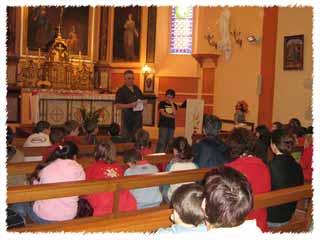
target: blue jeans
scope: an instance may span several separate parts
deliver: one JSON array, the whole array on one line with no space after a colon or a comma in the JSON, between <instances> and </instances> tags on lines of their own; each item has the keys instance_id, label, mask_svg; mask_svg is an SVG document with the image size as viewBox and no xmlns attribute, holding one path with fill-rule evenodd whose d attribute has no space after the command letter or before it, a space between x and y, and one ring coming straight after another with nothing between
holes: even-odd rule
<instances>
[{"instance_id":1,"label":"blue jeans","mask_svg":"<svg viewBox=\"0 0 320 240\"><path fill-rule=\"evenodd\" d=\"M22 202L24 203L20 203L12 204L9 208L15 211L21 216L25 219L28 215L32 221L36 223L43 224L53 222L48 220L43 219L36 215L36 214L33 210L33 202Z\"/></svg>"},{"instance_id":2,"label":"blue jeans","mask_svg":"<svg viewBox=\"0 0 320 240\"><path fill-rule=\"evenodd\" d=\"M287 221L285 222L280 223L272 222L267 222L269 228L281 227L282 226L287 224L289 222Z\"/></svg>"},{"instance_id":3,"label":"blue jeans","mask_svg":"<svg viewBox=\"0 0 320 240\"><path fill-rule=\"evenodd\" d=\"M170 128L159 127L159 137L156 149L156 153L161 153L166 151L168 146L169 141L173 138L174 134L174 129Z\"/></svg>"}]
</instances>

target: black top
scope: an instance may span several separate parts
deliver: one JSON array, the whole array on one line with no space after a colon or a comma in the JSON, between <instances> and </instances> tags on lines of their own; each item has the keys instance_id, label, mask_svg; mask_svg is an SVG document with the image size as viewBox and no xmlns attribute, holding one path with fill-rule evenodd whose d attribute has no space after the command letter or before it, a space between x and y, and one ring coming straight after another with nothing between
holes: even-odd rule
<instances>
[{"instance_id":1,"label":"black top","mask_svg":"<svg viewBox=\"0 0 320 240\"><path fill-rule=\"evenodd\" d=\"M144 99L143 95L140 89L135 85L133 85L133 91L132 91L125 85L124 85L118 89L116 93L115 103L126 104L132 103L138 100L139 99ZM128 109L131 110L132 112L132 109Z\"/></svg>"},{"instance_id":2,"label":"black top","mask_svg":"<svg viewBox=\"0 0 320 240\"><path fill-rule=\"evenodd\" d=\"M210 136L203 139L198 143L193 145L192 149L194 156L194 161L200 168L213 167L222 165L230 161L229 160L227 153L227 148L223 141L219 139L220 138L214 136Z\"/></svg>"},{"instance_id":3,"label":"black top","mask_svg":"<svg viewBox=\"0 0 320 240\"><path fill-rule=\"evenodd\" d=\"M259 138L256 142L254 150L254 155L259 158L263 160L264 163L267 163L268 161L268 153L269 145L265 143L265 142L260 139Z\"/></svg>"},{"instance_id":4,"label":"black top","mask_svg":"<svg viewBox=\"0 0 320 240\"><path fill-rule=\"evenodd\" d=\"M291 155L287 154L283 154L281 155L276 155L273 159L269 164L269 167L271 179L271 190L277 190L285 188L292 187L304 184L304 179L302 170L300 166L294 159ZM296 206L296 202L292 202L273 207L267 208L268 216L268 221L271 222L280 223L285 222L290 220L295 210Z\"/></svg>"},{"instance_id":5,"label":"black top","mask_svg":"<svg viewBox=\"0 0 320 240\"><path fill-rule=\"evenodd\" d=\"M121 86L116 93L115 103L126 104L132 103L138 100L139 99L143 100L145 98L144 97L140 89L135 85L133 85L133 91L132 91L125 85ZM126 108L122 109L122 120L123 126L121 126L129 131L138 129L142 127L142 111L133 111L133 108Z\"/></svg>"},{"instance_id":6,"label":"black top","mask_svg":"<svg viewBox=\"0 0 320 240\"><path fill-rule=\"evenodd\" d=\"M165 116L160 113L158 114L160 114L159 118L159 122L158 127L170 128L175 129L175 119L173 118L169 118ZM167 101L162 101L159 103L158 110L159 108L159 112L161 108L162 109L168 114L172 114L173 116L173 110L171 104L166 102ZM176 104L174 103L175 110L179 109L178 108Z\"/></svg>"}]
</instances>

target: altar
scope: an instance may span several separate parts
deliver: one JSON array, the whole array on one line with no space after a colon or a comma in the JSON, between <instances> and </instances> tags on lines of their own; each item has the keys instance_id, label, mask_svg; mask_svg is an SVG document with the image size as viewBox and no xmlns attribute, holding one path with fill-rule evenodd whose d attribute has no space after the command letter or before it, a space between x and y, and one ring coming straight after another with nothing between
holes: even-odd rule
<instances>
[{"instance_id":1,"label":"altar","mask_svg":"<svg viewBox=\"0 0 320 240\"><path fill-rule=\"evenodd\" d=\"M81 122L80 108L85 108L88 112L103 108L99 121L99 125L108 125L114 122L121 124L121 111L114 106L115 94L110 94L100 93L96 91L65 90L43 89L33 90L30 99L30 111L32 122L35 123L41 120L47 121L53 125L59 125L63 124L68 120L74 120ZM155 102L156 100L154 96L146 96L146 105L143 114L143 124L147 126L154 126L155 116Z\"/></svg>"}]
</instances>

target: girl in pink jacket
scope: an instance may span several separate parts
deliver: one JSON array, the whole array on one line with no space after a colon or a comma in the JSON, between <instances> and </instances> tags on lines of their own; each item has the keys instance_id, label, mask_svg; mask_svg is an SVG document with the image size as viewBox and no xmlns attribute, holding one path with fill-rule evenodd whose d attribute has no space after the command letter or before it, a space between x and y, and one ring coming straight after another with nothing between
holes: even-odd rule
<instances>
[{"instance_id":1,"label":"girl in pink jacket","mask_svg":"<svg viewBox=\"0 0 320 240\"><path fill-rule=\"evenodd\" d=\"M81 165L76 162L78 151L78 147L72 142L66 142L63 144L56 148L48 158L47 161L39 164L31 176L30 181L32 185L76 181L85 180L85 173ZM70 220L76 217L78 206L78 196L74 196L70 197L59 198L40 200L29 203L23 203L13 204L10 208L14 210L23 217L29 216L35 223L45 223L55 221L59 221Z\"/></svg>"}]
</instances>

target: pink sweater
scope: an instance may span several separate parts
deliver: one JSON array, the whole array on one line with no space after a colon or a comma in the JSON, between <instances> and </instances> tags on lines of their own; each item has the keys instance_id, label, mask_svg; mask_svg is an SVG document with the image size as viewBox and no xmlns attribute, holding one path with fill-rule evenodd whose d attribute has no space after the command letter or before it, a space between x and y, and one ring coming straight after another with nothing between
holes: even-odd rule
<instances>
[{"instance_id":1,"label":"pink sweater","mask_svg":"<svg viewBox=\"0 0 320 240\"><path fill-rule=\"evenodd\" d=\"M40 217L47 220L56 221L61 221L73 219L77 213L78 200L78 196L73 196L71 197L59 198L35 201L33 208L34 212ZM85 172L80 164L73 160L68 160L58 159L40 171L39 175L40 181L34 181L33 185L34 184L43 184L64 182L85 180Z\"/></svg>"}]
</instances>

